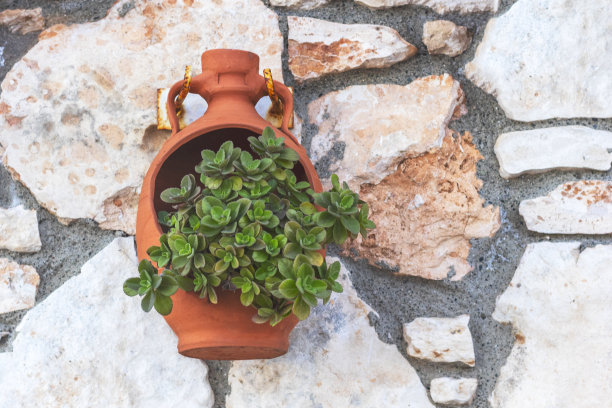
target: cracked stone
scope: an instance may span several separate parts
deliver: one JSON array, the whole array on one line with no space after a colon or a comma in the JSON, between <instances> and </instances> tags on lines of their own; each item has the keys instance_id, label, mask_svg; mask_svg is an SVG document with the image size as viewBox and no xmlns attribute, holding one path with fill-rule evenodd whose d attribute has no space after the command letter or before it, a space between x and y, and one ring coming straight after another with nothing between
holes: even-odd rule
<instances>
[{"instance_id":1,"label":"cracked stone","mask_svg":"<svg viewBox=\"0 0 612 408\"><path fill-rule=\"evenodd\" d=\"M27 265L21 265L6 258L0 258L0 314L20 310L32 308L35 304L35 300L40 278L34 267Z\"/></svg>"},{"instance_id":2,"label":"cracked stone","mask_svg":"<svg viewBox=\"0 0 612 408\"><path fill-rule=\"evenodd\" d=\"M508 179L524 174L542 173L551 170L590 169L602 171L610 170L612 161L612 132L597 130L581 126L565 126L504 133L498 137L495 146L495 151L500 167L499 171L501 176Z\"/></svg>"},{"instance_id":3,"label":"cracked stone","mask_svg":"<svg viewBox=\"0 0 612 408\"><path fill-rule=\"evenodd\" d=\"M288 21L289 30L288 39L289 68L298 82L318 78L328 74L337 73L359 68L384 68L414 56L417 52L416 47L402 39L397 31L385 26L366 24L341 24L312 18L289 16Z\"/></svg>"},{"instance_id":4,"label":"cracked stone","mask_svg":"<svg viewBox=\"0 0 612 408\"><path fill-rule=\"evenodd\" d=\"M328 164L329 173L337 173L341 180L345 181L355 190L363 183L377 183L390 174L394 173L398 164L408 156L415 156L441 146L443 138L449 131L447 126L450 121L466 113L464 95L459 83L447 74L437 76L430 76L418 79L405 86L387 84L351 86L339 91L332 92L310 103L308 107L309 122L318 125L318 133L312 138L310 155L319 170L329 160L328 155L338 147L343 150L342 158ZM330 186L329 178L323 180L325 186Z\"/></svg>"},{"instance_id":5,"label":"cracked stone","mask_svg":"<svg viewBox=\"0 0 612 408\"><path fill-rule=\"evenodd\" d=\"M170 132L156 130L156 92L182 78L185 65L199 66L201 52L214 48L238 48L256 52L261 58L261 68L270 67L275 79L282 81L281 53L284 46L277 15L257 0L231 0L208 2L186 0L174 2L121 0L113 6L106 17L98 21L68 26L56 25L42 32L37 43L8 73L1 85L0 106L0 144L5 151L4 163L14 177L29 189L41 205L65 222L81 218L91 218L107 228L133 233L135 225L136 196L150 162ZM113 63L109 65L109 55L113 55Z\"/></svg>"},{"instance_id":6,"label":"cracked stone","mask_svg":"<svg viewBox=\"0 0 612 408\"><path fill-rule=\"evenodd\" d=\"M489 12L497 12L501 0L355 0L356 3L366 6L372 9L384 9L398 6L411 5L423 6L432 9L438 14L457 13L463 14Z\"/></svg>"},{"instance_id":7,"label":"cracked stone","mask_svg":"<svg viewBox=\"0 0 612 408\"><path fill-rule=\"evenodd\" d=\"M462 315L452 318L435 318L423 317L417 318L403 327L404 338L408 344L407 352L410 356L434 362L442 362L447 363L460 362L471 367L475 366L475 358L472 337L468 326L469 320L469 315Z\"/></svg>"},{"instance_id":8,"label":"cracked stone","mask_svg":"<svg viewBox=\"0 0 612 408\"><path fill-rule=\"evenodd\" d=\"M580 180L560 185L546 196L522 201L519 207L519 212L522 216L528 229L535 232L558 234L607 234L612 233L612 182L596 180Z\"/></svg>"},{"instance_id":9,"label":"cracked stone","mask_svg":"<svg viewBox=\"0 0 612 408\"><path fill-rule=\"evenodd\" d=\"M598 0L585 0L577 4L564 0L519 0L504 14L488 21L483 39L478 47L473 61L467 64L465 70L466 76L485 91L494 95L503 110L510 119L527 122L555 118L591 117L605 118L612 117L612 105L609 100L612 90L612 40L609 23L612 19L612 9L607 2Z\"/></svg>"},{"instance_id":10,"label":"cracked stone","mask_svg":"<svg viewBox=\"0 0 612 408\"><path fill-rule=\"evenodd\" d=\"M499 209L492 206L485 206L483 198L478 194L483 182L476 177L476 163L483 158L473 144L471 135L467 133L462 136L446 136L441 148L417 157L405 159L395 172L376 184L363 184L359 190L360 198L370 203L370 217L378 226L365 240L360 236L353 242L348 242L344 247L354 249L374 265L382 261L402 274L417 276L429 279L445 279L454 270L453 280L459 280L471 271L472 267L467 261L472 239L493 236L501 225Z\"/></svg>"},{"instance_id":11,"label":"cracked stone","mask_svg":"<svg viewBox=\"0 0 612 408\"><path fill-rule=\"evenodd\" d=\"M308 319L299 323L291 334L289 351L286 355L270 360L234 361L230 369L229 380L231 391L226 400L227 408L283 408L296 406L329 407L366 407L381 406L393 408L405 407L408 400L413 408L433 408L416 372L395 346L381 342L374 329L369 323L368 314L373 312L371 308L358 298L350 280L350 274L343 265L340 280L344 288L344 293L334 295L327 305L316 307ZM328 258L330 264L336 258Z\"/></svg>"},{"instance_id":12,"label":"cracked stone","mask_svg":"<svg viewBox=\"0 0 612 408\"><path fill-rule=\"evenodd\" d=\"M39 252L42 246L39 234L36 210L27 210L21 205L7 209L0 208L0 248L18 252Z\"/></svg>"},{"instance_id":13,"label":"cracked stone","mask_svg":"<svg viewBox=\"0 0 612 408\"><path fill-rule=\"evenodd\" d=\"M440 54L454 57L463 53L470 45L472 38L465 26L458 26L453 22L445 20L427 21L423 27L423 36L422 40L427 47L429 54Z\"/></svg>"},{"instance_id":14,"label":"cracked stone","mask_svg":"<svg viewBox=\"0 0 612 408\"><path fill-rule=\"evenodd\" d=\"M612 307L610 269L612 262L612 245L599 245L581 250L580 242L542 242L528 245L509 286L497 300L493 318L501 323L512 324L516 340L508 358L501 371L490 399L491 408L549 408L555 406L561 407L588 408L604 405L612 398L612 370L609 363L609 357L612 353Z\"/></svg>"},{"instance_id":15,"label":"cracked stone","mask_svg":"<svg viewBox=\"0 0 612 408\"><path fill-rule=\"evenodd\" d=\"M0 26L7 26L11 33L18 33L23 35L29 33L43 30L45 23L44 17L42 15L42 10L40 7L33 9L13 9L0 12Z\"/></svg>"},{"instance_id":16,"label":"cracked stone","mask_svg":"<svg viewBox=\"0 0 612 408\"><path fill-rule=\"evenodd\" d=\"M60 406L104 408L111 407L156 406L173 407L213 407L213 394L207 380L207 367L203 362L181 356L176 351L176 337L160 316L153 313L145 315L136 299L127 297L121 289L123 281L128 277L137 275L137 262L133 238L117 238L83 266L80 274L70 279L27 313L17 328L12 352L0 353L0 407L43 407ZM163 380L152 383L146 379L154 374Z\"/></svg>"},{"instance_id":17,"label":"cracked stone","mask_svg":"<svg viewBox=\"0 0 612 408\"><path fill-rule=\"evenodd\" d=\"M430 386L430 394L432 399L435 403L447 405L464 405L471 404L475 396L478 382L476 378L459 378L441 377L432 380Z\"/></svg>"}]
</instances>

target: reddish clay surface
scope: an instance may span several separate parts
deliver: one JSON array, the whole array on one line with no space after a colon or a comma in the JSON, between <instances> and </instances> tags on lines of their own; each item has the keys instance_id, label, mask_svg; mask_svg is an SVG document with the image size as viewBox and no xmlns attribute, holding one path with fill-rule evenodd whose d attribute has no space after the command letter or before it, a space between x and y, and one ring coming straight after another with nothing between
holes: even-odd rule
<instances>
[{"instance_id":1,"label":"reddish clay surface","mask_svg":"<svg viewBox=\"0 0 612 408\"><path fill-rule=\"evenodd\" d=\"M232 140L237 147L248 148L247 136L261 134L264 128L271 125L256 113L255 106L258 100L267 95L267 91L264 78L259 73L259 57L253 53L237 50L209 50L202 55L202 73L192 79L190 92L198 94L205 98L209 106L204 116L182 130L178 132L178 118L171 114L170 119L173 128L172 135L164 144L152 163L144 179L138 207L136 239L139 260L148 258L146 251L147 247L158 244L162 231L157 221L157 212L168 207L158 197L165 188L179 185L181 177L188 173L194 173L194 167L201 160L200 151L206 148L216 151L225 140ZM292 315L273 328L268 324L255 324L251 319L255 312L254 308L241 306L238 292L218 290L218 305L200 299L195 293L180 290L173 297L173 312L164 318L178 337L178 351L185 356L209 360L255 359L276 357L286 353L289 346L288 336L298 320ZM274 80L274 86L285 107L281 130L274 128L276 135L285 139L285 144L300 155L300 166L294 169L297 177L307 180L315 191L321 192L321 183L305 150L287 128L293 107L293 99L288 87ZM174 99L183 85L181 80L172 86L168 99L168 112L175 113Z\"/></svg>"}]
</instances>

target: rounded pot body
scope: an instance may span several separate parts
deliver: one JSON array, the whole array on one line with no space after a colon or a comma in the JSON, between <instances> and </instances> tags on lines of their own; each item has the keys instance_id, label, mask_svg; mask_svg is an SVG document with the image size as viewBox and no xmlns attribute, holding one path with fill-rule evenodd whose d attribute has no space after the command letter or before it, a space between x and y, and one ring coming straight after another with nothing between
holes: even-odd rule
<instances>
[{"instance_id":1,"label":"rounded pot body","mask_svg":"<svg viewBox=\"0 0 612 408\"><path fill-rule=\"evenodd\" d=\"M260 135L265 128L272 125L258 115L254 107L258 100L267 94L264 78L258 74L260 57L250 52L235 50L210 50L202 55L203 72L192 79L191 92L199 94L207 100L208 108L205 115L179 132L177 117L171 117L173 128L172 136L166 141L152 163L144 179L138 207L136 238L138 260L149 259L146 251L150 246L159 245L159 238L163 232L157 220L157 212L171 208L160 200L159 195L166 188L178 186L184 174L195 173L194 167L201 161L200 151L204 149L217 150L226 140L232 140L235 146L249 150L248 137ZM178 337L178 351L185 356L210 360L227 360L273 358L286 353L289 346L289 334L298 321L293 314L274 327L267 324L255 324L251 318L256 312L255 308L243 306L239 300L240 291L219 290L217 305L199 298L197 294L180 290L173 297L173 311L164 318ZM321 183L305 150L290 133L287 126L293 103L291 93L284 85L275 81L274 85L284 105L286 118L281 129L273 128L277 136L285 138L285 144L299 154L300 160L294 171L297 177L309 181L314 191L321 191ZM174 98L182 86L182 81L172 86L168 99L168 113L175 112Z\"/></svg>"}]
</instances>

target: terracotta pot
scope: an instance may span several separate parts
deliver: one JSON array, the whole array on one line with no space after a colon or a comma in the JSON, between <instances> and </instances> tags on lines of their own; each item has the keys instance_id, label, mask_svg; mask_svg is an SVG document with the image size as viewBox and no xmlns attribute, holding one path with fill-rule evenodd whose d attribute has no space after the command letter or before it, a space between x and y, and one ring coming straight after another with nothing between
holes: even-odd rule
<instances>
[{"instance_id":1,"label":"terracotta pot","mask_svg":"<svg viewBox=\"0 0 612 408\"><path fill-rule=\"evenodd\" d=\"M208 103L208 109L202 117L179 132L178 119L174 113L176 109L174 101L182 85L182 81L175 83L169 93L167 105L173 130L172 135L165 143L153 161L144 179L138 207L136 241L139 260L148 259L146 248L158 244L162 230L157 221L157 211L168 210L169 206L160 200L159 195L165 188L178 186L182 177L188 173L195 173L194 168L201 160L200 151L204 149L217 150L226 140L232 140L235 146L250 150L247 137L261 134L264 128L272 125L256 113L255 105L267 92L264 78L259 75L259 57L253 53L237 50L209 50L202 55L203 72L192 79L190 92L201 95ZM255 324L251 319L255 312L255 308L242 306L239 299L239 291L218 290L218 304L214 305L199 298L195 293L179 290L173 297L173 311L164 318L178 337L178 352L186 356L202 359L221 360L272 358L286 353L289 346L288 336L298 320L292 315L273 328L268 324ZM292 93L282 83L274 81L275 90L283 102L284 114L281 130L274 128L277 136L285 138L285 144L299 154L300 160L294 169L297 177L308 181L316 192L321 192L321 183L305 150L289 131L288 125L293 106Z\"/></svg>"}]
</instances>

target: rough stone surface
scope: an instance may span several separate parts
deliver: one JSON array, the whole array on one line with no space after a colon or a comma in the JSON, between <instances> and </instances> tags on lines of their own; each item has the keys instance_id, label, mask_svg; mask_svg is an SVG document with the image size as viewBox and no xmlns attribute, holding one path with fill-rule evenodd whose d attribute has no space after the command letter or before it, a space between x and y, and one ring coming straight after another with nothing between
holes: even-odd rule
<instances>
[{"instance_id":1,"label":"rough stone surface","mask_svg":"<svg viewBox=\"0 0 612 408\"><path fill-rule=\"evenodd\" d=\"M612 157L612 132L592 129L584 126L565 126L504 133L498 137L495 146L495 151L500 167L500 175L505 178L513 178L525 173L542 173L550 170L589 169L604 171L611 169Z\"/></svg>"},{"instance_id":2,"label":"rough stone surface","mask_svg":"<svg viewBox=\"0 0 612 408\"><path fill-rule=\"evenodd\" d=\"M406 5L417 5L427 7L433 9L437 14L458 13L465 14L470 13L491 12L495 12L499 9L500 0L354 0L358 3L373 9L381 9Z\"/></svg>"},{"instance_id":3,"label":"rough stone surface","mask_svg":"<svg viewBox=\"0 0 612 408\"><path fill-rule=\"evenodd\" d=\"M313 18L288 16L287 20L289 29L288 40L289 67L298 82L317 78L329 74L342 72L358 68L384 68L414 56L417 52L416 47L402 39L396 30L384 26L367 24L341 24Z\"/></svg>"},{"instance_id":4,"label":"rough stone surface","mask_svg":"<svg viewBox=\"0 0 612 408\"><path fill-rule=\"evenodd\" d=\"M432 380L430 386L430 394L432 399L435 403L449 405L458 405L471 404L476 393L478 382L476 378L460 378L441 377Z\"/></svg>"},{"instance_id":5,"label":"rough stone surface","mask_svg":"<svg viewBox=\"0 0 612 408\"><path fill-rule=\"evenodd\" d=\"M24 309L28 309L34 306L35 300L40 278L36 271L32 266L26 265L20 265L5 258L0 258L0 314Z\"/></svg>"},{"instance_id":6,"label":"rough stone surface","mask_svg":"<svg viewBox=\"0 0 612 408\"><path fill-rule=\"evenodd\" d=\"M40 250L42 246L39 234L37 216L35 210L27 210L21 205L7 209L0 208L0 248L2 248L17 252L36 252Z\"/></svg>"},{"instance_id":7,"label":"rough stone surface","mask_svg":"<svg viewBox=\"0 0 612 408\"><path fill-rule=\"evenodd\" d=\"M612 92L612 39L610 35L612 16L612 9L607 1L587 0L576 3L564 0L519 0L504 14L489 21L482 41L478 47L474 60L466 66L466 76L486 91L495 95L500 105L510 119L524 121L533 121L551 118L592 117L612 117L612 105L609 101L609 96Z\"/></svg>"},{"instance_id":8,"label":"rough stone surface","mask_svg":"<svg viewBox=\"0 0 612 408\"><path fill-rule=\"evenodd\" d=\"M612 233L612 182L597 180L582 180L574 182L569 182L559 186L546 196L522 201L519 207L519 211L528 229L542 233L567 234L607 234Z\"/></svg>"},{"instance_id":9,"label":"rough stone surface","mask_svg":"<svg viewBox=\"0 0 612 408\"><path fill-rule=\"evenodd\" d=\"M270 0L270 5L276 7L286 7L292 9L298 9L309 10L317 8L325 5L332 0Z\"/></svg>"},{"instance_id":10,"label":"rough stone surface","mask_svg":"<svg viewBox=\"0 0 612 408\"><path fill-rule=\"evenodd\" d=\"M350 273L343 266L340 280L344 288L344 293L333 295L330 304L315 308L308 319L298 324L291 335L289 353L273 360L234 361L230 369L229 378L231 393L227 398L227 408L344 407L405 407L408 401L413 408L433 408L416 372L394 346L381 342L373 328L369 324L368 315L373 310L357 297L350 280ZM337 260L328 258L328 263Z\"/></svg>"},{"instance_id":11,"label":"rough stone surface","mask_svg":"<svg viewBox=\"0 0 612 408\"><path fill-rule=\"evenodd\" d=\"M405 86L384 84L374 85L356 85L326 95L310 103L308 107L309 121L318 125L318 132L312 139L310 152L312 160L320 165L329 160L328 155L337 147L343 149L342 159L329 163L328 171L336 174L356 190L363 183L377 183L396 170L397 165L408 155L418 155L440 146L445 135L449 132L447 125L453 117L458 117L467 112L464 103L464 95L459 83L448 74L438 76L430 76L418 79ZM323 183L329 187L330 183L327 178Z\"/></svg>"},{"instance_id":12,"label":"rough stone surface","mask_svg":"<svg viewBox=\"0 0 612 408\"><path fill-rule=\"evenodd\" d=\"M199 66L201 51L213 48L239 48L256 52L261 58L261 67L270 67L275 79L282 80L281 57L283 40L278 27L278 17L258 0L192 1L165 2L160 0L151 2L126 0L116 3L105 18L97 22L68 26L56 25L40 34L40 40L12 69L3 80L0 101L0 143L5 150L4 162L15 178L25 184L44 207L65 221L80 218L92 218L104 228L121 229L130 234L134 234L137 197L145 170L170 132L156 130L156 91L182 78L185 64ZM109 65L109 55L114 57Z\"/></svg>"},{"instance_id":13,"label":"rough stone surface","mask_svg":"<svg viewBox=\"0 0 612 408\"><path fill-rule=\"evenodd\" d=\"M502 368L490 401L492 408L537 408L560 407L589 408L608 404L612 397L612 369L609 363L612 352L612 297L612 283L610 266L612 262L612 245L599 245L581 250L579 242L554 243L543 242L528 245L509 287L498 299L493 317L499 322L512 324L516 341L506 363Z\"/></svg>"},{"instance_id":14,"label":"rough stone surface","mask_svg":"<svg viewBox=\"0 0 612 408\"><path fill-rule=\"evenodd\" d=\"M475 366L475 357L471 333L468 326L470 315L461 315L453 318L433 318L423 317L417 318L403 327L404 338L408 344L407 351L410 356L431 361L448 363L455 362L460 362L471 367Z\"/></svg>"},{"instance_id":15,"label":"rough stone surface","mask_svg":"<svg viewBox=\"0 0 612 408\"><path fill-rule=\"evenodd\" d=\"M82 407L142 407L153 406L176 407L212 407L213 395L207 381L207 366L202 362L180 356L176 351L176 337L160 316L141 312L138 300L123 295L122 282L128 277L136 275L137 261L132 238L118 238L83 266L81 274L72 278L26 314L17 331L12 352L0 354L0 407L48 407L59 406Z\"/></svg>"},{"instance_id":16,"label":"rough stone surface","mask_svg":"<svg viewBox=\"0 0 612 408\"><path fill-rule=\"evenodd\" d=\"M443 20L427 21L423 27L423 35L422 39L428 50L429 54L441 54L453 57L460 55L469 47L472 38L466 27L457 25L451 21Z\"/></svg>"},{"instance_id":17,"label":"rough stone surface","mask_svg":"<svg viewBox=\"0 0 612 408\"><path fill-rule=\"evenodd\" d=\"M378 184L362 184L359 197L370 204L371 217L378 227L365 240L360 237L346 246L356 249L360 256L367 258L373 265L381 261L397 269L398 273L423 277L429 279L445 279L453 268L452 280L459 280L473 269L467 261L470 248L470 239L493 236L500 226L499 209L485 205L478 192L483 183L476 176L476 164L482 157L472 143L472 135L446 137L441 148L417 157L407 159L400 164L396 172L388 176Z\"/></svg>"},{"instance_id":18,"label":"rough stone surface","mask_svg":"<svg viewBox=\"0 0 612 408\"><path fill-rule=\"evenodd\" d=\"M44 27L45 23L41 8L37 8L33 9L13 9L0 12L0 26L7 26L11 33L27 34L32 32L41 31Z\"/></svg>"}]
</instances>

